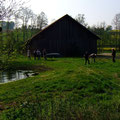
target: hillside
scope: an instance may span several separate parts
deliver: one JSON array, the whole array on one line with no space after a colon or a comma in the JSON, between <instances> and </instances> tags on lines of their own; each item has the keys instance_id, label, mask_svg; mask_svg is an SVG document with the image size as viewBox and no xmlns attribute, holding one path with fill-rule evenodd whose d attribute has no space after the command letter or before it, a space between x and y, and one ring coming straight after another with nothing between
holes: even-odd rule
<instances>
[{"instance_id":1,"label":"hillside","mask_svg":"<svg viewBox=\"0 0 120 120\"><path fill-rule=\"evenodd\" d=\"M66 120L64 119L71 120L77 120L75 119L84 120L104 120L108 119L113 120L119 120L120 116L120 69L120 60L113 64L111 59L97 58L96 63L91 62L91 65L84 65L84 58L70 58L48 59L48 61L40 60L29 60L22 56L10 63L9 68L22 69L33 69L41 73L35 76L13 82L11 82L4 84L0 84L0 103L1 119L10 120L16 120L14 119L23 120L47 120L54 120L59 119Z\"/></svg>"}]
</instances>

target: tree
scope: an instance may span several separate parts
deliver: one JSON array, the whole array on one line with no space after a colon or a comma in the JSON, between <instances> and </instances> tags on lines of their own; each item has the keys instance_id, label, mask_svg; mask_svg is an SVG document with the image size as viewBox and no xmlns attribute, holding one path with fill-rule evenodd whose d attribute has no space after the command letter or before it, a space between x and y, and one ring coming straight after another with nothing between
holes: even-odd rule
<instances>
[{"instance_id":1,"label":"tree","mask_svg":"<svg viewBox=\"0 0 120 120\"><path fill-rule=\"evenodd\" d=\"M41 12L37 17L37 29L38 27L41 31L44 27L46 27L48 23L48 21L47 17L44 12Z\"/></svg>"},{"instance_id":2,"label":"tree","mask_svg":"<svg viewBox=\"0 0 120 120\"><path fill-rule=\"evenodd\" d=\"M120 13L119 13L117 14L116 14L112 22L115 30L116 30L115 34L116 42L116 49L118 45L119 47L119 51L120 49Z\"/></svg>"},{"instance_id":3,"label":"tree","mask_svg":"<svg viewBox=\"0 0 120 120\"><path fill-rule=\"evenodd\" d=\"M31 22L31 25L29 25L29 29L31 30L31 38L32 36L32 35L36 33L37 25L37 15L33 13L31 15L31 20L30 18Z\"/></svg>"},{"instance_id":4,"label":"tree","mask_svg":"<svg viewBox=\"0 0 120 120\"><path fill-rule=\"evenodd\" d=\"M21 7L21 8L18 13L19 15L19 17L22 21L23 37L24 42L26 39L28 39L27 28L28 30L28 23L30 20L33 12L32 11L32 10L26 7Z\"/></svg>"},{"instance_id":5,"label":"tree","mask_svg":"<svg viewBox=\"0 0 120 120\"><path fill-rule=\"evenodd\" d=\"M120 13L116 14L112 22L114 27L114 29L119 30L120 30Z\"/></svg>"},{"instance_id":6,"label":"tree","mask_svg":"<svg viewBox=\"0 0 120 120\"><path fill-rule=\"evenodd\" d=\"M14 52L15 54L14 44L15 46L15 34L11 31L6 30L8 31L4 33L1 33L0 38L0 61L3 65L4 63L7 64L10 59L11 57L12 59ZM23 6L25 2L24 2L21 0L0 0L0 21L3 22L3 20L7 20L7 23L9 23L11 18L15 13L19 11L19 9ZM9 24L7 24L7 28L9 28Z\"/></svg>"},{"instance_id":7,"label":"tree","mask_svg":"<svg viewBox=\"0 0 120 120\"><path fill-rule=\"evenodd\" d=\"M106 31L110 32L111 30L112 32L112 27L113 26L109 25L106 27Z\"/></svg>"},{"instance_id":8,"label":"tree","mask_svg":"<svg viewBox=\"0 0 120 120\"><path fill-rule=\"evenodd\" d=\"M26 26L27 28L28 22L30 19L32 15L32 10L26 7L21 7L21 8L18 13L19 14L19 18L22 20L23 24L23 26Z\"/></svg>"},{"instance_id":9,"label":"tree","mask_svg":"<svg viewBox=\"0 0 120 120\"><path fill-rule=\"evenodd\" d=\"M21 6L23 6L24 3L26 3L21 0L0 0L0 20L2 20L9 16L11 16L17 11L19 11L17 10L21 8Z\"/></svg>"},{"instance_id":10,"label":"tree","mask_svg":"<svg viewBox=\"0 0 120 120\"><path fill-rule=\"evenodd\" d=\"M33 28L37 28L37 15L33 13L31 15L31 27Z\"/></svg>"},{"instance_id":11,"label":"tree","mask_svg":"<svg viewBox=\"0 0 120 120\"><path fill-rule=\"evenodd\" d=\"M99 50L98 48L99 52L101 52L105 49L102 48L107 47L113 47L114 43L114 41L112 41L111 33L112 29L112 26L108 25L107 26L105 22L101 22L101 23L95 26L95 25L89 28L89 29L101 38L102 39L97 41L98 46Z\"/></svg>"},{"instance_id":12,"label":"tree","mask_svg":"<svg viewBox=\"0 0 120 120\"><path fill-rule=\"evenodd\" d=\"M85 15L83 14L78 14L75 19L75 20L84 26L85 26L89 25L85 22Z\"/></svg>"}]
</instances>

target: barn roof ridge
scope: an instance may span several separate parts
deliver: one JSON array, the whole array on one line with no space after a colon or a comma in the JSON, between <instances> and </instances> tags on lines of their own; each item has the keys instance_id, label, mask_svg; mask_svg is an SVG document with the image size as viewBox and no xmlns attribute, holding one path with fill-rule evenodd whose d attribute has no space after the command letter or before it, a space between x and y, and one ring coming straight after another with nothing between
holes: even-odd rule
<instances>
[{"instance_id":1,"label":"barn roof ridge","mask_svg":"<svg viewBox=\"0 0 120 120\"><path fill-rule=\"evenodd\" d=\"M47 26L39 32L32 36L30 39L34 38L36 35L40 34L40 33L48 28L58 21L65 17L66 16L67 16L71 17L67 14L63 16L53 22Z\"/></svg>"},{"instance_id":2,"label":"barn roof ridge","mask_svg":"<svg viewBox=\"0 0 120 120\"><path fill-rule=\"evenodd\" d=\"M65 16L67 16L76 22L75 22L78 23L79 25L88 31L92 34L97 37L97 38L100 39L100 37L97 36L97 35L88 29L85 26L79 23L78 21L76 21L76 20L67 14ZM63 17L64 17L64 16Z\"/></svg>"},{"instance_id":3,"label":"barn roof ridge","mask_svg":"<svg viewBox=\"0 0 120 120\"><path fill-rule=\"evenodd\" d=\"M97 35L92 32L84 26L71 17L70 15L66 14L65 15L56 20L52 23L50 24L39 32L31 37L28 41L29 41L34 38L34 37L38 35L53 25L57 22L65 17L69 17L70 18L80 25L82 27L88 31L99 39L100 39Z\"/></svg>"}]
</instances>

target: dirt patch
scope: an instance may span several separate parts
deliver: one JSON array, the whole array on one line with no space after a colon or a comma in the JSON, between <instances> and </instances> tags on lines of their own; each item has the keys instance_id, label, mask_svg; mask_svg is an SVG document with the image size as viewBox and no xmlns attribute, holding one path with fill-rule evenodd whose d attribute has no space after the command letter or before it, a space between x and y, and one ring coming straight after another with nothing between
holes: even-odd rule
<instances>
[{"instance_id":1,"label":"dirt patch","mask_svg":"<svg viewBox=\"0 0 120 120\"><path fill-rule=\"evenodd\" d=\"M118 79L119 81L120 79L120 74L119 76L120 73L115 73L114 76L114 78Z\"/></svg>"},{"instance_id":2,"label":"dirt patch","mask_svg":"<svg viewBox=\"0 0 120 120\"><path fill-rule=\"evenodd\" d=\"M31 70L42 72L50 70L51 70L53 69L45 66L40 65L38 66L33 66L32 65Z\"/></svg>"},{"instance_id":3,"label":"dirt patch","mask_svg":"<svg viewBox=\"0 0 120 120\"><path fill-rule=\"evenodd\" d=\"M100 58L112 58L112 53L100 53L102 54L97 54L97 57ZM120 58L120 56L116 56L116 58Z\"/></svg>"},{"instance_id":4,"label":"dirt patch","mask_svg":"<svg viewBox=\"0 0 120 120\"><path fill-rule=\"evenodd\" d=\"M44 72L45 71L52 70L52 68L46 66L40 65L36 65L32 66L23 66L25 67L22 66L17 68L17 70L31 70L39 72Z\"/></svg>"},{"instance_id":5,"label":"dirt patch","mask_svg":"<svg viewBox=\"0 0 120 120\"><path fill-rule=\"evenodd\" d=\"M100 53L102 54L97 54L97 57L102 58L112 58L112 57L111 53Z\"/></svg>"}]
</instances>

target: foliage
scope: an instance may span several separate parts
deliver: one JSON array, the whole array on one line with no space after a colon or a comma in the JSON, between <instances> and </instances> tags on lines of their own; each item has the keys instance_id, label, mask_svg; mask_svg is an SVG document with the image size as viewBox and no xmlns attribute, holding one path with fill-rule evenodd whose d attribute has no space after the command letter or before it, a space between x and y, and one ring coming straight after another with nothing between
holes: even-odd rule
<instances>
[{"instance_id":1,"label":"foliage","mask_svg":"<svg viewBox=\"0 0 120 120\"><path fill-rule=\"evenodd\" d=\"M105 26L102 22L101 24L103 25L97 26L93 26L92 28L88 28L102 39L100 40L98 40L97 45L100 51L103 51L104 49L104 47L111 47L112 48L113 47L119 50L120 50L120 34L119 30L113 30L112 31L111 26Z\"/></svg>"},{"instance_id":2,"label":"foliage","mask_svg":"<svg viewBox=\"0 0 120 120\"><path fill-rule=\"evenodd\" d=\"M21 0L0 0L0 21L6 18L8 18L13 15L16 11L18 11L21 6L23 6L23 5L25 2Z\"/></svg>"},{"instance_id":3,"label":"foliage","mask_svg":"<svg viewBox=\"0 0 120 120\"><path fill-rule=\"evenodd\" d=\"M2 67L6 65L5 64L7 65L9 62L10 61L15 59L13 58L15 58L17 54L22 54L24 53L26 49L25 44L26 42L31 36L39 31L38 29L27 29L27 32L26 30L25 34L22 32L24 28L20 29L16 29L13 31L8 31L0 33L0 61L1 65L0 63L0 68L4 68ZM23 39L24 36L26 40Z\"/></svg>"},{"instance_id":4,"label":"foliage","mask_svg":"<svg viewBox=\"0 0 120 120\"><path fill-rule=\"evenodd\" d=\"M120 13L116 14L113 20L113 24L115 29L118 30L120 30Z\"/></svg>"},{"instance_id":5,"label":"foliage","mask_svg":"<svg viewBox=\"0 0 120 120\"><path fill-rule=\"evenodd\" d=\"M86 15L82 14L78 14L75 19L75 20L84 26L85 26L89 25L85 22L85 17L84 16Z\"/></svg>"},{"instance_id":6,"label":"foliage","mask_svg":"<svg viewBox=\"0 0 120 120\"><path fill-rule=\"evenodd\" d=\"M48 25L48 21L47 17L44 12L41 12L37 17L37 28L39 28L41 30L47 26Z\"/></svg>"}]
</instances>

